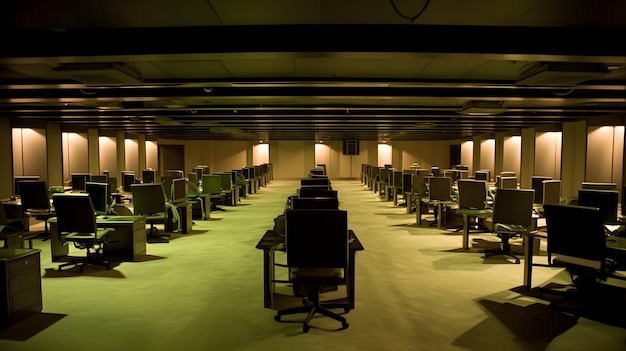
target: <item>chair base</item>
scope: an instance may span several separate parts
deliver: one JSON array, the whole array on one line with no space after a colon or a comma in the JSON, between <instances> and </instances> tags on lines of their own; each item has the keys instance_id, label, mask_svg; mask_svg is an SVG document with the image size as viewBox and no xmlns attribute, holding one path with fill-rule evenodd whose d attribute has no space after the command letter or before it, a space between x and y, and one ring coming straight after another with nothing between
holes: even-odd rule
<instances>
[{"instance_id":1,"label":"chair base","mask_svg":"<svg viewBox=\"0 0 626 351\"><path fill-rule=\"evenodd\" d=\"M484 258L488 258L494 256L504 256L513 259L515 264L520 264L520 259L509 251L507 250L486 250L485 253Z\"/></svg>"},{"instance_id":2,"label":"chair base","mask_svg":"<svg viewBox=\"0 0 626 351\"><path fill-rule=\"evenodd\" d=\"M97 265L106 267L108 271L111 269L109 260L99 260L92 258L88 257L86 258L77 259L58 265L58 271L63 271L63 268L70 266L78 267L80 272L84 272L84 267L87 265Z\"/></svg>"},{"instance_id":3,"label":"chair base","mask_svg":"<svg viewBox=\"0 0 626 351\"><path fill-rule=\"evenodd\" d=\"M350 308L347 303L330 303L326 304L317 302L310 305L300 306L286 309L278 311L274 318L276 321L281 322L281 316L302 313L309 313L303 323L303 332L306 333L310 330L310 322L318 312L319 313L335 320L341 322L342 328L340 329L347 329L349 326L347 319L338 314L331 311L330 309L343 308L345 313L349 312Z\"/></svg>"}]
</instances>

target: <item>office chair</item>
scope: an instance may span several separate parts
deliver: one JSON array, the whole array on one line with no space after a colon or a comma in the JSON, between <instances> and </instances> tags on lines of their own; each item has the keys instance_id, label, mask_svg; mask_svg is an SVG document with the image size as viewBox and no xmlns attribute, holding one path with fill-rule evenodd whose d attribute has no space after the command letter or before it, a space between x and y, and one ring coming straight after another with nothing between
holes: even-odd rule
<instances>
[{"instance_id":1,"label":"office chair","mask_svg":"<svg viewBox=\"0 0 626 351\"><path fill-rule=\"evenodd\" d=\"M349 325L344 317L331 311L330 309L343 308L345 313L349 312L350 306L348 301L335 303L320 301L320 295L324 292L338 289L338 285L346 283L345 272L348 266L348 241L347 212L343 210L321 209L288 209L285 213L285 241L287 257L287 264L290 270L290 281L293 285L295 295L303 298L303 306L295 307L279 310L274 317L276 321L280 321L282 316L300 313L309 313L303 323L303 332L309 332L310 324L317 312L340 322L342 329L346 329Z\"/></svg>"},{"instance_id":2,"label":"office chair","mask_svg":"<svg viewBox=\"0 0 626 351\"><path fill-rule=\"evenodd\" d=\"M144 184L131 184L131 188L133 208L133 214L146 216L146 223L150 224L150 228L148 232L148 238L166 240L170 236L167 234L158 235L158 230L154 225L158 223L165 224L167 217L167 205L165 192L162 183L146 183Z\"/></svg>"},{"instance_id":3,"label":"office chair","mask_svg":"<svg viewBox=\"0 0 626 351\"><path fill-rule=\"evenodd\" d=\"M20 194L20 199L25 215L31 216L39 220L44 221L44 232L42 238L46 241L49 237L49 231L47 221L49 219L56 216L55 208L51 205L49 192L45 181L35 180L26 180L18 182Z\"/></svg>"},{"instance_id":4,"label":"office chair","mask_svg":"<svg viewBox=\"0 0 626 351\"><path fill-rule=\"evenodd\" d=\"M496 192L494 203L493 216L493 225L492 232L496 234L501 240L501 248L496 250L485 250L485 258L497 255L501 255L513 258L516 264L520 263L519 258L511 253L510 248L510 238L518 237L529 231L531 226L534 196L534 190L530 189L518 189L498 188Z\"/></svg>"},{"instance_id":5,"label":"office chair","mask_svg":"<svg viewBox=\"0 0 626 351\"><path fill-rule=\"evenodd\" d=\"M599 208L593 207L553 204L544 204L544 212L546 217L548 264L563 267L569 272L572 282L569 286L573 288L565 291L554 289L549 285L541 289L541 293L549 293L559 295L564 297L550 303L553 307L573 299L587 303L593 295L594 287L598 281L604 281L615 272L616 266L615 261L607 257L606 248L606 237L602 212Z\"/></svg>"},{"instance_id":6,"label":"office chair","mask_svg":"<svg viewBox=\"0 0 626 351\"><path fill-rule=\"evenodd\" d=\"M60 242L72 242L76 248L86 250L86 256L83 258L71 260L58 266L60 272L65 266L78 266L80 271L83 272L84 266L88 264L104 266L110 270L110 262L102 257L102 249L109 239L111 234L116 229L112 228L98 228L96 222L96 216L94 206L88 193L58 193L53 195L53 200L56 211L57 223L57 233Z\"/></svg>"}]
</instances>

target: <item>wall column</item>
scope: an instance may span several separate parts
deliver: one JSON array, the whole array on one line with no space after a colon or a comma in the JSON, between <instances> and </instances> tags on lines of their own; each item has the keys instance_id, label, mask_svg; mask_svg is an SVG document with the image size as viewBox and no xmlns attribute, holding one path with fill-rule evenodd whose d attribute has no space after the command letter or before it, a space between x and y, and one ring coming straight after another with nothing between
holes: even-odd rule
<instances>
[{"instance_id":1,"label":"wall column","mask_svg":"<svg viewBox=\"0 0 626 351\"><path fill-rule=\"evenodd\" d=\"M495 154L494 171L493 179L495 180L497 175L498 175L503 171L504 157L504 133L498 131L495 135L495 141L494 150Z\"/></svg>"},{"instance_id":2,"label":"wall column","mask_svg":"<svg viewBox=\"0 0 626 351\"><path fill-rule=\"evenodd\" d=\"M122 183L122 171L126 170L125 159L125 132L117 132L116 137L116 154L117 154L116 158L118 174L116 175L108 175L110 176L114 176L118 178L118 184L121 185Z\"/></svg>"},{"instance_id":3,"label":"wall column","mask_svg":"<svg viewBox=\"0 0 626 351\"><path fill-rule=\"evenodd\" d=\"M64 186L63 175L63 158L62 135L60 124L56 123L48 123L46 126L46 148L47 170L47 186Z\"/></svg>"},{"instance_id":4,"label":"wall column","mask_svg":"<svg viewBox=\"0 0 626 351\"><path fill-rule=\"evenodd\" d=\"M520 188L527 189L532 189L532 176L534 175L535 153L535 128L527 128L521 130L521 157L519 183L520 181Z\"/></svg>"},{"instance_id":5,"label":"wall column","mask_svg":"<svg viewBox=\"0 0 626 351\"><path fill-rule=\"evenodd\" d=\"M480 170L481 152L481 138L476 136L475 135L472 139L473 143L473 159L472 161L473 165L472 170L473 168L473 172Z\"/></svg>"},{"instance_id":6,"label":"wall column","mask_svg":"<svg viewBox=\"0 0 626 351\"><path fill-rule=\"evenodd\" d=\"M570 198L578 196L578 190L585 178L587 139L587 128L586 121L580 121L563 123L562 130L562 148L561 175L562 197Z\"/></svg>"},{"instance_id":7,"label":"wall column","mask_svg":"<svg viewBox=\"0 0 626 351\"><path fill-rule=\"evenodd\" d=\"M138 145L138 171L139 173L143 170L147 168L146 165L146 138L145 134L139 134L138 137L137 141Z\"/></svg>"},{"instance_id":8,"label":"wall column","mask_svg":"<svg viewBox=\"0 0 626 351\"><path fill-rule=\"evenodd\" d=\"M88 167L89 173L93 175L97 175L101 173L100 171L99 148L99 133L98 129L88 129L87 137L88 139Z\"/></svg>"},{"instance_id":9,"label":"wall column","mask_svg":"<svg viewBox=\"0 0 626 351\"><path fill-rule=\"evenodd\" d=\"M4 199L8 198L13 195L13 159L12 136L12 131L9 118L4 118L0 118L0 150L4 150L0 152L0 197Z\"/></svg>"}]
</instances>

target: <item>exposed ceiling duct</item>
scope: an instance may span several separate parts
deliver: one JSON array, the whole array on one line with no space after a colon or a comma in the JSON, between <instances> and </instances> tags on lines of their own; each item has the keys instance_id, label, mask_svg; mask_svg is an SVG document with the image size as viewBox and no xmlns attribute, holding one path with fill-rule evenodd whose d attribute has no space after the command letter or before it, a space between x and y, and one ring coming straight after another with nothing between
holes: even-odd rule
<instances>
[{"instance_id":1,"label":"exposed ceiling duct","mask_svg":"<svg viewBox=\"0 0 626 351\"><path fill-rule=\"evenodd\" d=\"M519 77L517 84L523 85L556 86L569 86L579 84L583 82L595 79L608 73L609 71L603 63L583 63L561 62L534 62L526 65L520 69Z\"/></svg>"}]
</instances>

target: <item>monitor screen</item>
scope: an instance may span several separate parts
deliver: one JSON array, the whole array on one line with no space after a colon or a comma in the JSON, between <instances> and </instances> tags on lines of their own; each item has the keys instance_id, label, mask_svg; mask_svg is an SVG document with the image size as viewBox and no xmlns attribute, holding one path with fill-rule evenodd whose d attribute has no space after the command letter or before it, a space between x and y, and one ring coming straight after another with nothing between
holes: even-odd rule
<instances>
[{"instance_id":1,"label":"monitor screen","mask_svg":"<svg viewBox=\"0 0 626 351\"><path fill-rule=\"evenodd\" d=\"M604 224L614 224L618 223L617 212L618 214L618 198L619 194L618 191L610 190L580 189L578 191L578 206L594 207L599 208L603 219Z\"/></svg>"},{"instance_id":2,"label":"monitor screen","mask_svg":"<svg viewBox=\"0 0 626 351\"><path fill-rule=\"evenodd\" d=\"M108 183L108 175L104 175L91 175L90 181L92 182L103 183Z\"/></svg>"},{"instance_id":3,"label":"monitor screen","mask_svg":"<svg viewBox=\"0 0 626 351\"><path fill-rule=\"evenodd\" d=\"M198 180L198 174L194 172L189 172L187 175L188 181L196 185L199 185Z\"/></svg>"},{"instance_id":4,"label":"monitor screen","mask_svg":"<svg viewBox=\"0 0 626 351\"><path fill-rule=\"evenodd\" d=\"M14 195L18 196L19 195L19 191L18 182L25 180L40 180L40 176L36 175L32 175L34 176L14 176Z\"/></svg>"},{"instance_id":5,"label":"monitor screen","mask_svg":"<svg viewBox=\"0 0 626 351\"><path fill-rule=\"evenodd\" d=\"M85 192L88 193L92 201L95 210L98 215L104 214L108 214L108 207L110 203L110 192L108 183L86 182L85 185Z\"/></svg>"},{"instance_id":6,"label":"monitor screen","mask_svg":"<svg viewBox=\"0 0 626 351\"><path fill-rule=\"evenodd\" d=\"M85 183L91 179L91 178L90 174L86 173L72 173L71 176L71 182L72 190L76 192L77 191L85 191Z\"/></svg>"},{"instance_id":7,"label":"monitor screen","mask_svg":"<svg viewBox=\"0 0 626 351\"><path fill-rule=\"evenodd\" d=\"M145 183L154 183L156 179L156 170L150 169L146 169L142 170L142 182Z\"/></svg>"},{"instance_id":8,"label":"monitor screen","mask_svg":"<svg viewBox=\"0 0 626 351\"><path fill-rule=\"evenodd\" d=\"M166 170L166 176L170 176L175 179L180 178L184 178L184 172L181 170Z\"/></svg>"},{"instance_id":9,"label":"monitor screen","mask_svg":"<svg viewBox=\"0 0 626 351\"><path fill-rule=\"evenodd\" d=\"M178 178L172 180L172 185L171 190L172 188L171 201L173 203L181 203L187 201L187 189L188 191L187 183L189 181L185 178Z\"/></svg>"},{"instance_id":10,"label":"monitor screen","mask_svg":"<svg viewBox=\"0 0 626 351\"><path fill-rule=\"evenodd\" d=\"M535 191L534 204L542 204L543 202L543 186L544 188L543 181L546 180L552 180L552 178L551 177L543 176L532 176L531 181L531 188Z\"/></svg>"},{"instance_id":11,"label":"monitor screen","mask_svg":"<svg viewBox=\"0 0 626 351\"><path fill-rule=\"evenodd\" d=\"M123 172L122 175L122 188L124 192L131 192L131 185L135 183L135 176L134 172Z\"/></svg>"}]
</instances>

